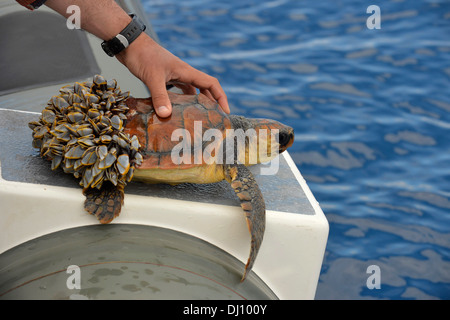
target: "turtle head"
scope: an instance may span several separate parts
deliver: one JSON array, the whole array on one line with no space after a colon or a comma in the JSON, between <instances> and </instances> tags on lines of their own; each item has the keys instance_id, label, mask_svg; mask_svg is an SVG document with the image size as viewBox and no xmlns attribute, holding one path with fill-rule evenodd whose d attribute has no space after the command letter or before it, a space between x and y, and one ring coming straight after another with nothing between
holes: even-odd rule
<instances>
[{"instance_id":1,"label":"turtle head","mask_svg":"<svg viewBox=\"0 0 450 320\"><path fill-rule=\"evenodd\" d=\"M248 165L267 162L271 160L284 151L294 143L294 129L277 121L268 119L256 119L246 118L242 116L229 115L234 130L242 129L245 137L245 148L237 146L240 161Z\"/></svg>"}]
</instances>

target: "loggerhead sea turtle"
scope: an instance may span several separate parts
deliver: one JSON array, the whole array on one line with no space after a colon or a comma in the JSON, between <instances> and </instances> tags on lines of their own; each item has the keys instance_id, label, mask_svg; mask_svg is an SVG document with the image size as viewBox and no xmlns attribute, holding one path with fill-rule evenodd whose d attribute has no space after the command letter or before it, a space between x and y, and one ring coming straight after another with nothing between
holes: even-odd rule
<instances>
[{"instance_id":1,"label":"loggerhead sea turtle","mask_svg":"<svg viewBox=\"0 0 450 320\"><path fill-rule=\"evenodd\" d=\"M96 75L92 82L83 82L61 88L60 94L51 98L38 121L29 122L29 126L33 131L33 146L40 149L41 156L52 161L52 170L61 166L65 172L74 174L79 180L86 198L84 206L87 212L96 216L101 223L109 223L120 213L124 197L124 187L132 178L150 182L175 184L182 183L212 183L224 180L228 181L240 200L251 236L250 253L241 282L245 279L252 267L263 239L265 227L265 203L259 187L247 166L270 160L291 146L294 138L293 129L274 120L250 119L240 116L225 114L216 103L204 95L185 95L168 92L173 108L172 115L167 118L157 117L150 98L144 99L129 97L128 92L122 93L115 80L106 81L102 76ZM235 132L255 134L246 136L243 143L238 143L239 135ZM277 140L272 139L270 134L277 131ZM231 132L236 135L230 138Z\"/></svg>"}]
</instances>

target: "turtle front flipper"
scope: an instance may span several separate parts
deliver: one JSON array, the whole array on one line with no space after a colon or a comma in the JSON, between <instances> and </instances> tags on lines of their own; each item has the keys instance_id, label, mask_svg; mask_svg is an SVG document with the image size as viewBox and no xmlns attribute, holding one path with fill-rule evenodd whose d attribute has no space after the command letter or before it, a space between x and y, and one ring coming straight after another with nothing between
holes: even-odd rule
<instances>
[{"instance_id":1,"label":"turtle front flipper","mask_svg":"<svg viewBox=\"0 0 450 320\"><path fill-rule=\"evenodd\" d=\"M247 221L247 225L251 235L251 246L250 253L241 282L244 281L247 275L251 270L262 242L265 229L265 203L261 192L252 174L246 166L241 164L237 164L233 165L225 165L224 168L225 177L235 191L241 202L241 206L244 211Z\"/></svg>"},{"instance_id":2,"label":"turtle front flipper","mask_svg":"<svg viewBox=\"0 0 450 320\"><path fill-rule=\"evenodd\" d=\"M84 188L83 193L86 197L84 207L87 212L91 214L96 216L101 223L104 224L110 223L113 219L119 215L123 204L124 196L124 187L119 184L116 186L108 182L109 183L104 183L100 189L94 188Z\"/></svg>"}]
</instances>

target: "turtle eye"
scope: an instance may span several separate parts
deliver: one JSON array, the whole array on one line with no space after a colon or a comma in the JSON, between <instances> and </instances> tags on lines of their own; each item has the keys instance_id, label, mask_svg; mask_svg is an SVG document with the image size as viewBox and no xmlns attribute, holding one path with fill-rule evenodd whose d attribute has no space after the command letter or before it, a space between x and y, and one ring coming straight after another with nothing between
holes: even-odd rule
<instances>
[{"instance_id":1,"label":"turtle eye","mask_svg":"<svg viewBox=\"0 0 450 320\"><path fill-rule=\"evenodd\" d=\"M288 133L280 132L279 135L279 144L282 146L284 146L288 144L290 140L290 135Z\"/></svg>"}]
</instances>

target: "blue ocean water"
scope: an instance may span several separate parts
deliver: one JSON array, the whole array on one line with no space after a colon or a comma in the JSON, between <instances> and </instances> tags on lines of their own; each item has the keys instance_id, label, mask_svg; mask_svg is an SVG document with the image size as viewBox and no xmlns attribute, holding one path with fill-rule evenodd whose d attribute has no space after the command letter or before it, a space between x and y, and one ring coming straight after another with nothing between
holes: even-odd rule
<instances>
[{"instance_id":1,"label":"blue ocean water","mask_svg":"<svg viewBox=\"0 0 450 320\"><path fill-rule=\"evenodd\" d=\"M233 113L256 117L272 117L295 127L296 139L290 153L320 204L330 224L330 234L316 295L316 299L450 299L450 25L450 1L392 1L382 0L375 2L348 0L333 1L253 0L208 1L204 0L141 0L164 47L193 66L219 79L228 96ZM369 29L365 23L372 14L365 11L370 4L378 5L381 11L381 29ZM366 269L371 265L379 266L381 289L369 289L366 283L369 276Z\"/></svg>"}]
</instances>

